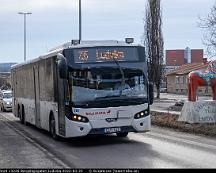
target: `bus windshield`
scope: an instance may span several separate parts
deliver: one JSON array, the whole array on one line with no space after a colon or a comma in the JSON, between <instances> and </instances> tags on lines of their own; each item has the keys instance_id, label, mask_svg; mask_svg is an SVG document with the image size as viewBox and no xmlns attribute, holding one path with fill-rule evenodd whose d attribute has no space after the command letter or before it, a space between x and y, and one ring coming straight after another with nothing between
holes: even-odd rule
<instances>
[{"instance_id":1,"label":"bus windshield","mask_svg":"<svg viewBox=\"0 0 216 173\"><path fill-rule=\"evenodd\" d=\"M72 101L74 106L89 107L117 106L121 106L143 104L147 99L147 85L146 78L142 70L134 68L120 68L115 66L113 67L95 67L88 69L77 70L73 70L70 74L70 78L72 82Z\"/></svg>"}]
</instances>

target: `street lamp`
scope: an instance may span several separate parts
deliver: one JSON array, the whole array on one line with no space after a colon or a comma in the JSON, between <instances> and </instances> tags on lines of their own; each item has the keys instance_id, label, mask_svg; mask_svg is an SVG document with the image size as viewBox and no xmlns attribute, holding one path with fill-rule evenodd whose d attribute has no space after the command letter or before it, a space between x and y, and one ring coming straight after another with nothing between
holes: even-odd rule
<instances>
[{"instance_id":1,"label":"street lamp","mask_svg":"<svg viewBox=\"0 0 216 173\"><path fill-rule=\"evenodd\" d=\"M24 16L24 61L26 61L26 15L29 15L33 13L29 12L18 12L18 14L20 14Z\"/></svg>"}]
</instances>

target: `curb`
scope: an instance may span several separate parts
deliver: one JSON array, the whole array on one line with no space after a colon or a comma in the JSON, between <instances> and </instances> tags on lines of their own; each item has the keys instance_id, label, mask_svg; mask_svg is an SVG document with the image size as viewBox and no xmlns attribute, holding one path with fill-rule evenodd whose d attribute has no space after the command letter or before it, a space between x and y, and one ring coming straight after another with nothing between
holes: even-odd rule
<instances>
[{"instance_id":1,"label":"curb","mask_svg":"<svg viewBox=\"0 0 216 173\"><path fill-rule=\"evenodd\" d=\"M212 137L216 137L216 123L206 123L200 124L196 123L192 124L186 122L178 121L178 118L180 114L179 112L164 111L152 110L151 113L151 121L152 125L169 128L183 132L187 132L187 133L203 135Z\"/></svg>"}]
</instances>

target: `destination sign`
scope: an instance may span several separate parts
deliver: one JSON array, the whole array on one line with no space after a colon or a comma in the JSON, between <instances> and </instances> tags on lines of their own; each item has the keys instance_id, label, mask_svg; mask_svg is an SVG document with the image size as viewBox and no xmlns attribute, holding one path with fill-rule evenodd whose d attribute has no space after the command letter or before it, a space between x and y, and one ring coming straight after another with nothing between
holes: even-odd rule
<instances>
[{"instance_id":1,"label":"destination sign","mask_svg":"<svg viewBox=\"0 0 216 173\"><path fill-rule=\"evenodd\" d=\"M96 53L96 59L99 60L111 60L116 59L116 60L120 59L124 59L124 53L123 51L119 51L115 50L111 51L109 50L104 52L99 50L97 50Z\"/></svg>"},{"instance_id":2,"label":"destination sign","mask_svg":"<svg viewBox=\"0 0 216 173\"><path fill-rule=\"evenodd\" d=\"M113 61L135 61L139 60L137 48L135 47L102 47L97 48L93 47L95 48L84 48L74 49L73 54L74 52L74 57L75 63L96 62L100 62Z\"/></svg>"}]
</instances>

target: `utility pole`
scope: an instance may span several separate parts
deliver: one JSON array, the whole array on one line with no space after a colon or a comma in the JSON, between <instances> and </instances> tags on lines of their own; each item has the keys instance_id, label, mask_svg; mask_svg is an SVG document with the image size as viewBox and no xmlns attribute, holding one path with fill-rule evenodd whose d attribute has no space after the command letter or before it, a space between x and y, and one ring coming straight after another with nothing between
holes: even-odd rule
<instances>
[{"instance_id":1,"label":"utility pole","mask_svg":"<svg viewBox=\"0 0 216 173\"><path fill-rule=\"evenodd\" d=\"M20 14L24 16L24 61L26 61L26 15L33 14L30 12L26 12L28 13L22 12L18 12L18 14Z\"/></svg>"},{"instance_id":2,"label":"utility pole","mask_svg":"<svg viewBox=\"0 0 216 173\"><path fill-rule=\"evenodd\" d=\"M81 0L79 0L79 38L80 42L82 38L82 18L81 5Z\"/></svg>"}]
</instances>

